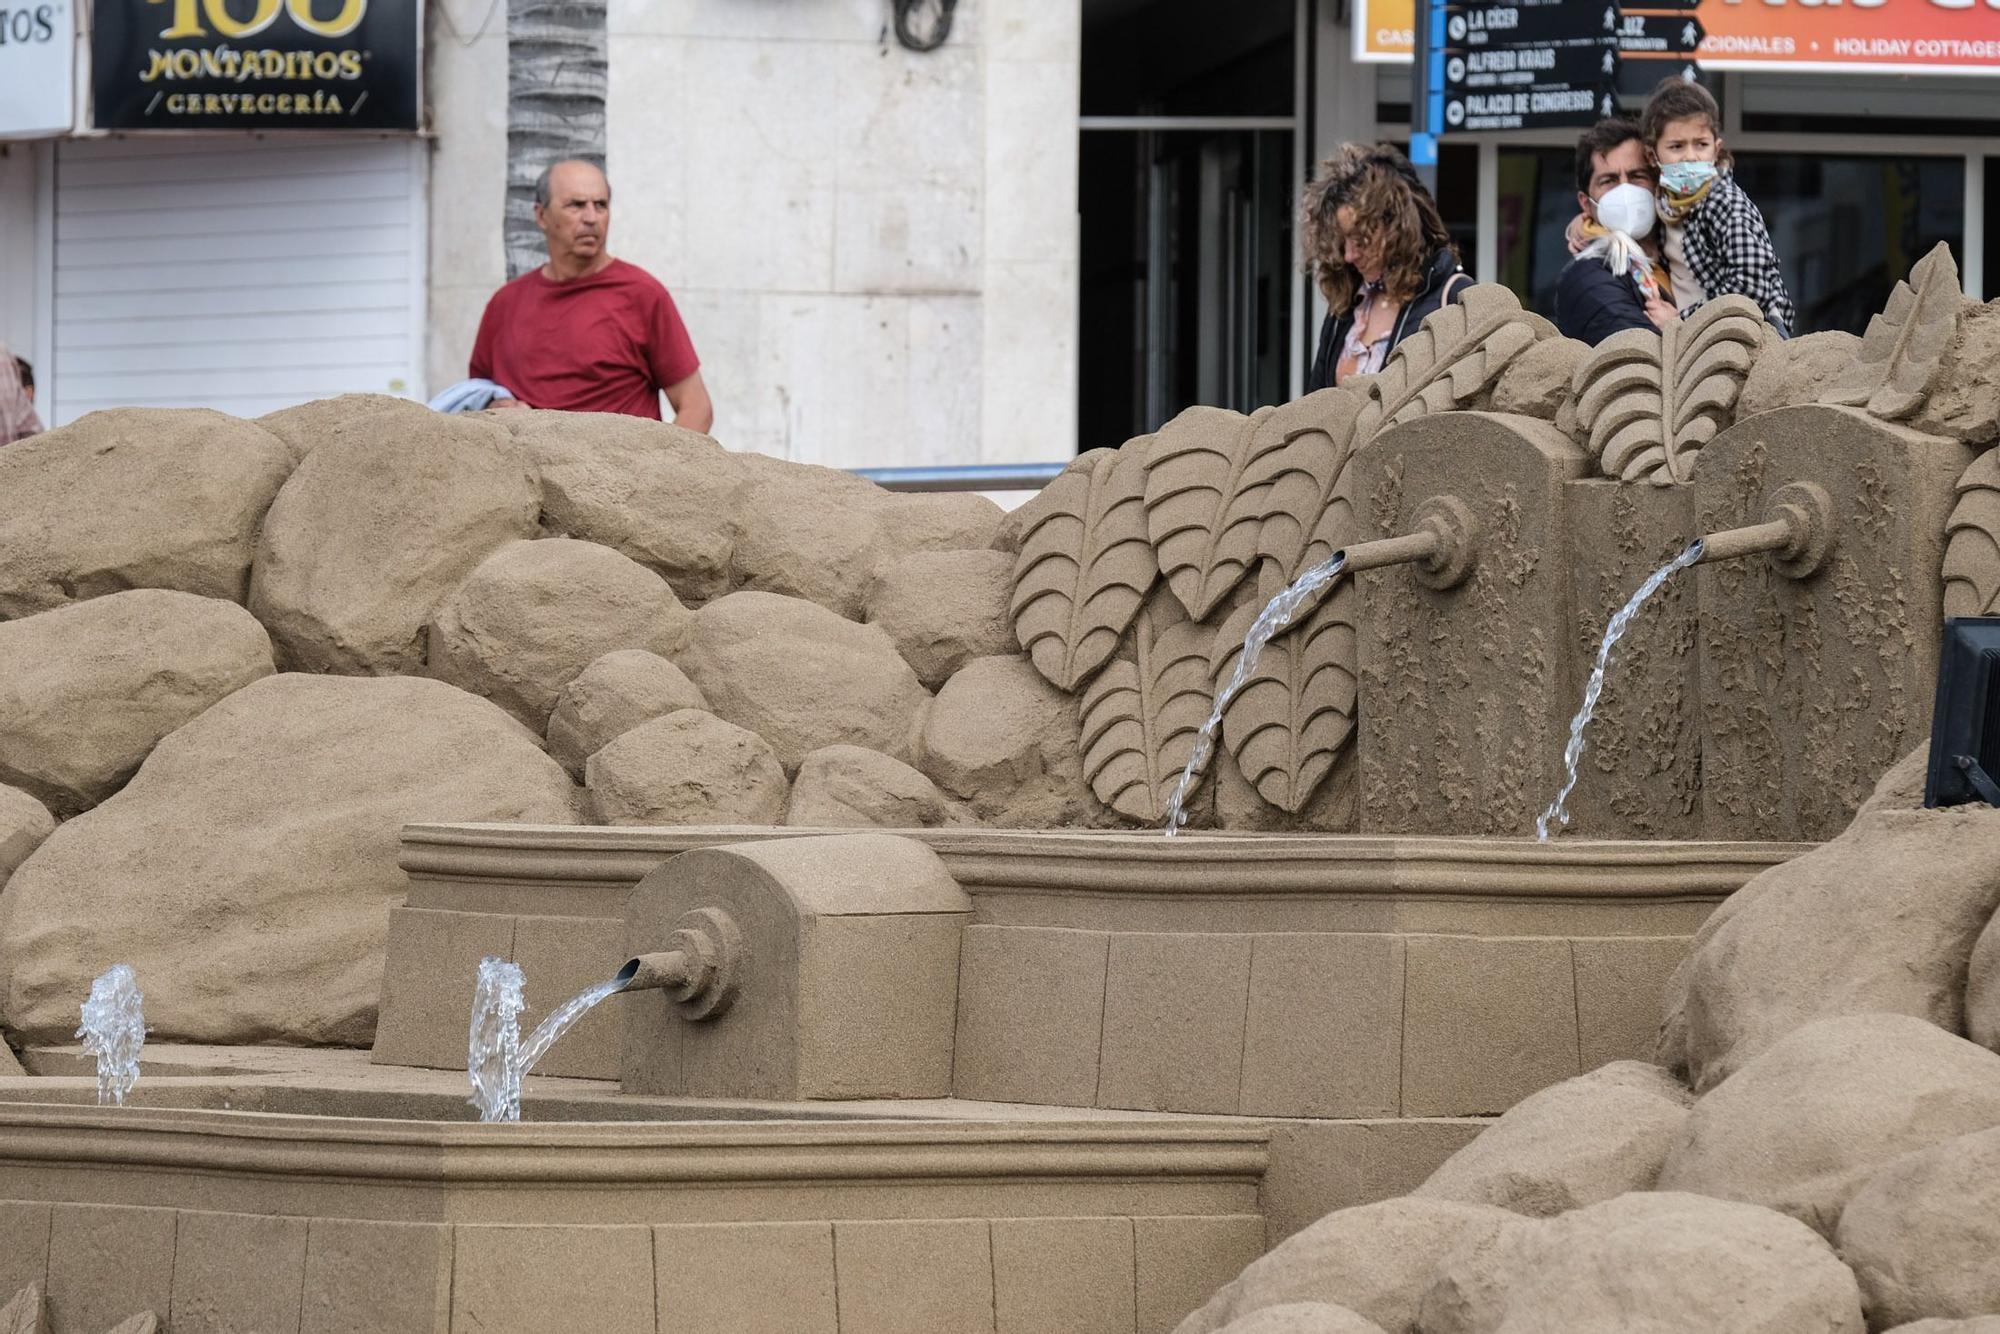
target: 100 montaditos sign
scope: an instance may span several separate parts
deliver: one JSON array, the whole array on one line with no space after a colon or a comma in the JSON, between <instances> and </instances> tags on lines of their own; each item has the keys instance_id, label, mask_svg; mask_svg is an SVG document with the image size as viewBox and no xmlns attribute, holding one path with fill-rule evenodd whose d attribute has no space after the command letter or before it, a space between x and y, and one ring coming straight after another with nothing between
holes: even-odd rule
<instances>
[{"instance_id":1,"label":"100 montaditos sign","mask_svg":"<svg viewBox=\"0 0 2000 1334\"><path fill-rule=\"evenodd\" d=\"M1705 33L1694 56L1705 69L1925 73L2000 73L2000 0L1699 0L1698 16ZM1383 61L1408 60L1413 50L1416 0L1360 0L1353 6L1357 59ZM1633 11L1694 12L1683 2L1628 0L1621 7Z\"/></svg>"},{"instance_id":2,"label":"100 montaditos sign","mask_svg":"<svg viewBox=\"0 0 2000 1334\"><path fill-rule=\"evenodd\" d=\"M92 39L93 124L100 129L143 130L333 129L415 130L420 123L420 0L99 0Z\"/></svg>"}]
</instances>

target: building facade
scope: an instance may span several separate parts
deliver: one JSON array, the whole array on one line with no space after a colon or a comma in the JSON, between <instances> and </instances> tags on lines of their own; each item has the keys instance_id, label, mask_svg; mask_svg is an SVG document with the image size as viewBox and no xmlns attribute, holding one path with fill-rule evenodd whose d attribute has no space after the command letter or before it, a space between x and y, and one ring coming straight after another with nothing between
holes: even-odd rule
<instances>
[{"instance_id":1,"label":"building facade","mask_svg":"<svg viewBox=\"0 0 2000 1334\"><path fill-rule=\"evenodd\" d=\"M1300 391L1319 311L1296 258L1292 209L1312 162L1339 140L1409 138L1408 0L1248 0L1221 8L1196 0L960 0L942 45L914 51L893 35L894 0L604 0L605 154L614 189L613 251L656 273L675 295L701 355L725 444L849 468L1058 460L1147 431L1194 401L1248 409ZM203 404L246 415L345 390L424 396L462 376L481 308L506 275L501 226L509 162L510 0L50 0L52 41L0 46L0 338L34 361L52 422L117 404ZM1912 261L1939 239L1952 243L1971 295L2000 284L1984 188L2000 118L2000 80L1969 66L1904 74L1831 71L1807 65L1714 74L1741 177L1767 215L1807 329L1860 327ZM229 129L226 116L131 126L153 99L125 100L92 61L113 24L136 42L127 93L146 94L147 53L178 25L204 28L211 51L281 51L348 21L405 24L354 50L371 78L405 59L415 111L400 129L307 117L312 129ZM1574 203L1567 133L1448 139L1437 194L1469 268L1546 311ZM9 101L26 68L66 110L40 119ZM2000 43L2000 10L1986 5L1961 16L1973 40ZM1886 0L1926 12L1937 0Z\"/></svg>"}]
</instances>

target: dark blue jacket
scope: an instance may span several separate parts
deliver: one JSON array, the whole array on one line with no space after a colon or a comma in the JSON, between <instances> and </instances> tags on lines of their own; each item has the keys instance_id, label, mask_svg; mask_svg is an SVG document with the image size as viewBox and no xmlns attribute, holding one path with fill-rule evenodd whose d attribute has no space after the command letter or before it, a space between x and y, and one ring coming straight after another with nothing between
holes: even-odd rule
<instances>
[{"instance_id":1,"label":"dark blue jacket","mask_svg":"<svg viewBox=\"0 0 2000 1334\"><path fill-rule=\"evenodd\" d=\"M1594 346L1616 333L1629 329L1656 330L1647 315L1639 290L1630 276L1614 275L1599 257L1572 259L1559 276L1555 299L1555 322L1561 334Z\"/></svg>"},{"instance_id":2,"label":"dark blue jacket","mask_svg":"<svg viewBox=\"0 0 2000 1334\"><path fill-rule=\"evenodd\" d=\"M1423 320L1446 303L1446 286L1453 277L1465 273L1453 252L1447 247L1433 255L1423 284L1410 302L1405 305L1391 329L1389 351L1420 326ZM1306 388L1309 393L1334 385L1340 353L1352 322L1352 311L1338 316L1329 311L1322 324L1313 365ZM1455 305L1469 282L1451 283L1449 301Z\"/></svg>"}]
</instances>

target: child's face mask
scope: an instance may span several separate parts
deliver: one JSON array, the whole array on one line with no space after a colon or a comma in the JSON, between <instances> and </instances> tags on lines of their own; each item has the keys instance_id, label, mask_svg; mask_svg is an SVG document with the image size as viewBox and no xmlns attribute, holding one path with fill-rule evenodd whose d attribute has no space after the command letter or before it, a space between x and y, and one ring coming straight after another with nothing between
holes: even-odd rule
<instances>
[{"instance_id":1,"label":"child's face mask","mask_svg":"<svg viewBox=\"0 0 2000 1334\"><path fill-rule=\"evenodd\" d=\"M1656 218L1656 208L1653 193L1638 184L1624 183L1609 190L1595 201L1597 221L1603 226L1636 239L1646 236L1653 229Z\"/></svg>"},{"instance_id":2,"label":"child's face mask","mask_svg":"<svg viewBox=\"0 0 2000 1334\"><path fill-rule=\"evenodd\" d=\"M1715 163L1699 161L1685 161L1662 165L1659 170L1662 188L1672 193L1688 195L1716 177L1717 171Z\"/></svg>"}]
</instances>

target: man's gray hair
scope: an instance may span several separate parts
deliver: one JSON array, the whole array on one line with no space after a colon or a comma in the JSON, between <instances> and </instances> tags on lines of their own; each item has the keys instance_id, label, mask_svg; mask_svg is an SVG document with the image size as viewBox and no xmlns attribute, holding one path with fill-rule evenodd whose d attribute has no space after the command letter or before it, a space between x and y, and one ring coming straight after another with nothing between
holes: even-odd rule
<instances>
[{"instance_id":1,"label":"man's gray hair","mask_svg":"<svg viewBox=\"0 0 2000 1334\"><path fill-rule=\"evenodd\" d=\"M604 166L601 160L588 157L574 157L559 160L550 164L542 170L535 183L533 196L535 204L545 209L551 202L551 178L555 168L568 162L580 162L592 166L604 174ZM606 174L607 198L610 192L608 174Z\"/></svg>"}]
</instances>

